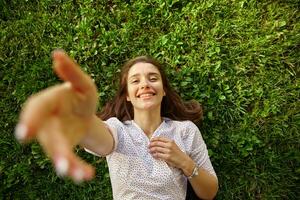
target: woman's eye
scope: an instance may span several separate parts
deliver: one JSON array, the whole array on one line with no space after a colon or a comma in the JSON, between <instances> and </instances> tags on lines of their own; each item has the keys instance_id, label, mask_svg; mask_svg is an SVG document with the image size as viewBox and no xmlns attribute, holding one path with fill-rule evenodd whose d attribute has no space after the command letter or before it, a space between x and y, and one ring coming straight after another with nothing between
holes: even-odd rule
<instances>
[{"instance_id":1,"label":"woman's eye","mask_svg":"<svg viewBox=\"0 0 300 200\"><path fill-rule=\"evenodd\" d=\"M137 78L136 80L132 80L131 83L138 83L138 82Z\"/></svg>"},{"instance_id":2,"label":"woman's eye","mask_svg":"<svg viewBox=\"0 0 300 200\"><path fill-rule=\"evenodd\" d=\"M150 77L150 81L156 81L158 79L156 77L152 77L151 79Z\"/></svg>"}]
</instances>

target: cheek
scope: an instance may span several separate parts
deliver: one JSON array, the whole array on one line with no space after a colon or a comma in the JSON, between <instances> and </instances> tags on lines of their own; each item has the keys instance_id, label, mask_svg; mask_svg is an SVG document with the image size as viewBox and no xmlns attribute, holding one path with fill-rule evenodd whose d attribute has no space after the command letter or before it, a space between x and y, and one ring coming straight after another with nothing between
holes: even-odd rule
<instances>
[{"instance_id":1,"label":"cheek","mask_svg":"<svg viewBox=\"0 0 300 200\"><path fill-rule=\"evenodd\" d=\"M162 84L159 84L155 86L155 90L158 91L160 91L158 92L164 96L165 94L165 92Z\"/></svg>"},{"instance_id":2,"label":"cheek","mask_svg":"<svg viewBox=\"0 0 300 200\"><path fill-rule=\"evenodd\" d=\"M128 92L127 97L127 98L130 97L131 98L135 96L135 91L134 87L128 87L127 90L127 94Z\"/></svg>"}]
</instances>

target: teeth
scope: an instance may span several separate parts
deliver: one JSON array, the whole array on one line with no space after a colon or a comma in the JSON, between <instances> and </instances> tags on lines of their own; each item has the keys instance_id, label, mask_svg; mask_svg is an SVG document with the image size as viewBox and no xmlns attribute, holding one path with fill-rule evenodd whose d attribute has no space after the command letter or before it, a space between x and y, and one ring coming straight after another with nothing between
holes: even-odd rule
<instances>
[{"instance_id":1,"label":"teeth","mask_svg":"<svg viewBox=\"0 0 300 200\"><path fill-rule=\"evenodd\" d=\"M145 97L149 97L154 95L152 94L143 94L139 96L142 98Z\"/></svg>"}]
</instances>

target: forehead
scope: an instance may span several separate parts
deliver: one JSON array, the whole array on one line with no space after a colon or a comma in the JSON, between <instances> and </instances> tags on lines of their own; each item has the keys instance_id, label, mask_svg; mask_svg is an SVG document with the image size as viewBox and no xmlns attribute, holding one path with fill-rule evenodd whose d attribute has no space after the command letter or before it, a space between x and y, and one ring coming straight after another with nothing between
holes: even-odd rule
<instances>
[{"instance_id":1,"label":"forehead","mask_svg":"<svg viewBox=\"0 0 300 200\"><path fill-rule=\"evenodd\" d=\"M128 77L134 76L137 75L143 75L151 73L156 73L160 75L160 71L158 70L156 66L150 63L146 63L140 62L138 63L137 63L131 66L131 67L128 72Z\"/></svg>"}]
</instances>

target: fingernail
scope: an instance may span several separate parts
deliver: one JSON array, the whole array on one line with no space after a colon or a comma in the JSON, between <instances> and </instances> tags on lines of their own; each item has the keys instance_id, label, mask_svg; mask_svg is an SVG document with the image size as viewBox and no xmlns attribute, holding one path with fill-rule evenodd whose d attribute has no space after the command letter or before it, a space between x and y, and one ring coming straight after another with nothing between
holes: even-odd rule
<instances>
[{"instance_id":1,"label":"fingernail","mask_svg":"<svg viewBox=\"0 0 300 200\"><path fill-rule=\"evenodd\" d=\"M69 168L69 164L67 159L63 158L59 158L59 160L58 158L55 164L56 172L59 176L65 176L67 173Z\"/></svg>"},{"instance_id":2,"label":"fingernail","mask_svg":"<svg viewBox=\"0 0 300 200\"><path fill-rule=\"evenodd\" d=\"M84 171L81 169L76 169L74 172L73 177L75 182L79 184L80 183L83 181L84 175Z\"/></svg>"},{"instance_id":3,"label":"fingernail","mask_svg":"<svg viewBox=\"0 0 300 200\"><path fill-rule=\"evenodd\" d=\"M51 52L51 55L52 57L56 55L53 55L59 52L64 53L65 51L63 49L59 48L56 49Z\"/></svg>"},{"instance_id":4,"label":"fingernail","mask_svg":"<svg viewBox=\"0 0 300 200\"><path fill-rule=\"evenodd\" d=\"M18 141L20 141L24 140L27 134L28 130L28 129L25 125L21 124L17 124L16 128L15 129L15 136Z\"/></svg>"}]
</instances>

